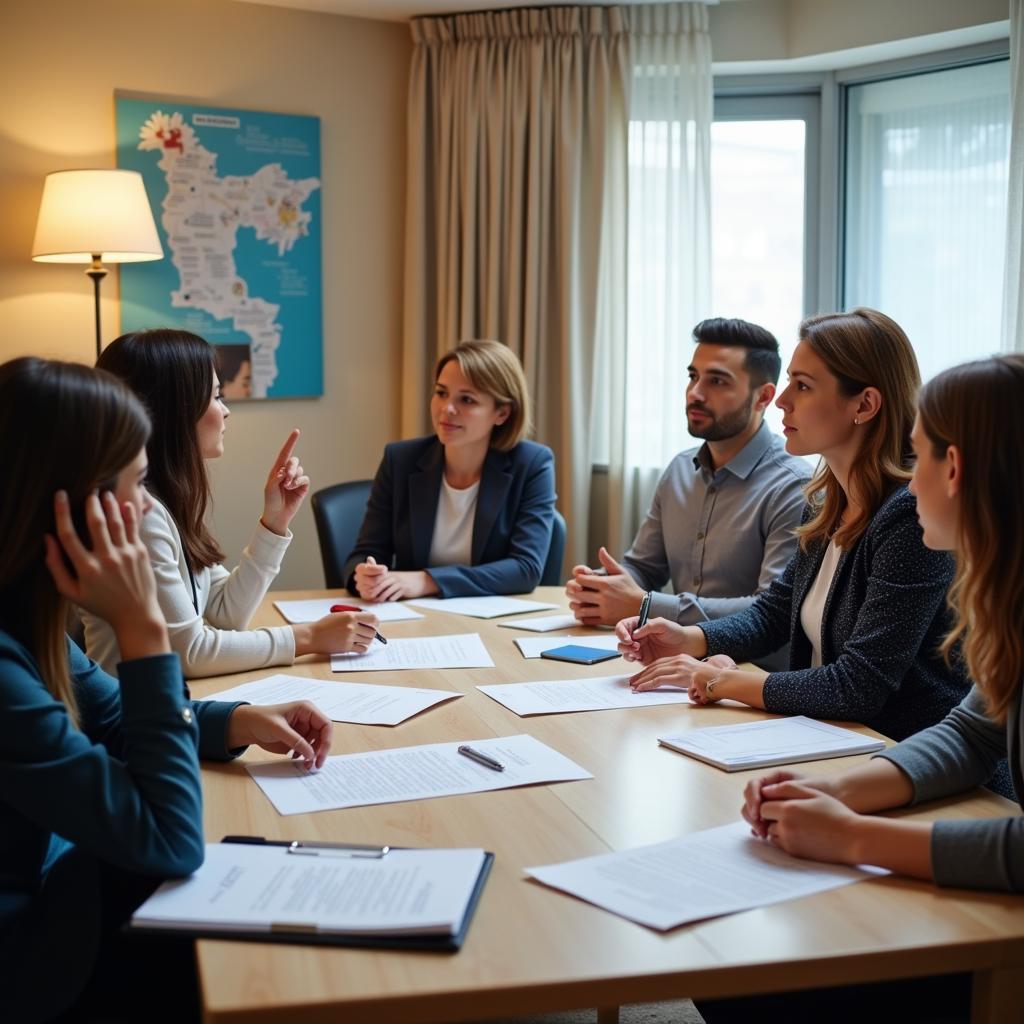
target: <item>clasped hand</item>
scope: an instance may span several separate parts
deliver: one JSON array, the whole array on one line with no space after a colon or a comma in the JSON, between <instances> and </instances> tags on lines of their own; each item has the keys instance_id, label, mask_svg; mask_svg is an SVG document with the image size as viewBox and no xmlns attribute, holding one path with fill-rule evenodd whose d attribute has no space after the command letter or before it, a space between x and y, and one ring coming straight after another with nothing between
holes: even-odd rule
<instances>
[{"instance_id":1,"label":"clasped hand","mask_svg":"<svg viewBox=\"0 0 1024 1024\"><path fill-rule=\"evenodd\" d=\"M355 585L360 598L376 603L428 596L438 592L438 586L428 572L422 571L393 571L387 566L378 564L373 556L368 556L365 562L358 564L355 569Z\"/></svg>"},{"instance_id":2,"label":"clasped hand","mask_svg":"<svg viewBox=\"0 0 1024 1024\"><path fill-rule=\"evenodd\" d=\"M635 614L638 610L643 597L643 590L605 548L601 547L598 553L600 561L607 575L602 574L584 564L573 567L573 578L566 582L565 591L572 613L585 626L612 625L627 616Z\"/></svg>"}]
</instances>

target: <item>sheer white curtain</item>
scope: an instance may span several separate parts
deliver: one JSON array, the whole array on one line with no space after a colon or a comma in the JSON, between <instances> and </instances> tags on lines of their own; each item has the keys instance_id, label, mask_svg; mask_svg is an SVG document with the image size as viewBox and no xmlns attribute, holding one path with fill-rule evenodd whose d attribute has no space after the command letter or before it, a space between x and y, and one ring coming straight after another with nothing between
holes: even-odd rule
<instances>
[{"instance_id":1,"label":"sheer white curtain","mask_svg":"<svg viewBox=\"0 0 1024 1024\"><path fill-rule=\"evenodd\" d=\"M904 327L917 353L923 380L962 360L988 355L999 346L1007 214L1009 130L1008 62L1002 60L851 87L847 117L846 306L866 305L885 311Z\"/></svg>"},{"instance_id":2,"label":"sheer white curtain","mask_svg":"<svg viewBox=\"0 0 1024 1024\"><path fill-rule=\"evenodd\" d=\"M1006 257L1002 330L1003 348L1008 351L1024 351L1024 246L1024 0L1010 0L1010 104L1011 132L1007 218Z\"/></svg>"},{"instance_id":3,"label":"sheer white curtain","mask_svg":"<svg viewBox=\"0 0 1024 1024\"><path fill-rule=\"evenodd\" d=\"M628 7L630 57L626 303L625 342L600 363L608 374L608 546L620 553L628 546L647 507L660 472L677 451L693 442L686 430L684 402L692 327L709 313L711 291L710 198L710 158L713 93L707 7L700 2Z\"/></svg>"}]
</instances>

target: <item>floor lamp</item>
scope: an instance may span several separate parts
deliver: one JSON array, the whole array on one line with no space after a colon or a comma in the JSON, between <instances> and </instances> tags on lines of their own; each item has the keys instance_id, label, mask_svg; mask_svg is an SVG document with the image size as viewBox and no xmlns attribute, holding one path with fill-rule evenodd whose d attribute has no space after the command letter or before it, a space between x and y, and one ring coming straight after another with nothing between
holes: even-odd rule
<instances>
[{"instance_id":1,"label":"floor lamp","mask_svg":"<svg viewBox=\"0 0 1024 1024\"><path fill-rule=\"evenodd\" d=\"M161 259L163 253L141 175L137 171L99 169L58 171L48 174L45 181L31 257L37 262L90 264L85 272L93 281L95 316L96 358L102 350L100 318L100 283L107 273L104 263L140 262Z\"/></svg>"}]
</instances>

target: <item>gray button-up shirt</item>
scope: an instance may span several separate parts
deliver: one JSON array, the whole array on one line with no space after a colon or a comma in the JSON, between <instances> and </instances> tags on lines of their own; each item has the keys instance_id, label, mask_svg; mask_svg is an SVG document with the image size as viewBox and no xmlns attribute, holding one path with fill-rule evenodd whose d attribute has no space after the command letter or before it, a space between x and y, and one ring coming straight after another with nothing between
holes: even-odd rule
<instances>
[{"instance_id":1,"label":"gray button-up shirt","mask_svg":"<svg viewBox=\"0 0 1024 1024\"><path fill-rule=\"evenodd\" d=\"M653 591L650 614L687 624L718 618L747 609L783 570L797 547L794 532L799 523L805 502L803 488L812 471L806 461L785 452L783 440L763 423L756 434L728 464L712 471L706 444L677 454L661 477L650 508L631 547L622 560L625 568L642 588ZM676 594L657 593L670 579Z\"/></svg>"}]
</instances>

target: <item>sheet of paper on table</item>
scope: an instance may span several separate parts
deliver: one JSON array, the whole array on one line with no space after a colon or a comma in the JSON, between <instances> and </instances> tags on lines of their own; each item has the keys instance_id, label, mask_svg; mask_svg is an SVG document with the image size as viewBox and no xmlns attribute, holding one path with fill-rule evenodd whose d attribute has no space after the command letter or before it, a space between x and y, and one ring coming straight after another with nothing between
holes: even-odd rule
<instances>
[{"instance_id":1,"label":"sheet of paper on table","mask_svg":"<svg viewBox=\"0 0 1024 1024\"><path fill-rule=\"evenodd\" d=\"M330 756L318 772L308 772L291 759L246 766L251 776L282 815L490 791L540 783L570 781L592 778L590 773L560 753L529 735L515 735ZM457 753L462 742L503 764L505 771L496 771Z\"/></svg>"},{"instance_id":2,"label":"sheet of paper on table","mask_svg":"<svg viewBox=\"0 0 1024 1024\"><path fill-rule=\"evenodd\" d=\"M349 671L391 671L415 669L445 669L493 667L494 663L479 635L474 633L445 636L409 638L391 638L385 646L376 640L365 654L345 653L331 655L331 669L336 672Z\"/></svg>"},{"instance_id":3,"label":"sheet of paper on table","mask_svg":"<svg viewBox=\"0 0 1024 1024\"><path fill-rule=\"evenodd\" d=\"M358 724L393 726L435 705L462 696L457 692L435 689L313 679L285 674L277 674L210 695L203 699L223 701L242 701L263 706L299 700L309 700L334 721Z\"/></svg>"},{"instance_id":4,"label":"sheet of paper on table","mask_svg":"<svg viewBox=\"0 0 1024 1024\"><path fill-rule=\"evenodd\" d=\"M274 606L288 622L293 624L317 621L331 613L331 608L338 605L357 607L375 614L381 622L424 619L422 614L400 602L385 602L374 604L344 597L310 599L274 601Z\"/></svg>"},{"instance_id":5,"label":"sheet of paper on table","mask_svg":"<svg viewBox=\"0 0 1024 1024\"><path fill-rule=\"evenodd\" d=\"M479 685L478 689L521 717L536 715L646 707L670 704L688 704L689 700L686 689L667 687L640 693L633 693L629 686L629 676L621 675L577 679L507 684Z\"/></svg>"},{"instance_id":6,"label":"sheet of paper on table","mask_svg":"<svg viewBox=\"0 0 1024 1024\"><path fill-rule=\"evenodd\" d=\"M617 651L618 639L613 635L593 636L595 635L577 636L560 635L556 637L517 637L514 641L525 659L539 659L542 651L549 650L569 644L598 649L604 651Z\"/></svg>"},{"instance_id":7,"label":"sheet of paper on table","mask_svg":"<svg viewBox=\"0 0 1024 1024\"><path fill-rule=\"evenodd\" d=\"M549 616L540 616L503 622L496 624L501 627L519 629L535 632L548 632L560 629L572 628L580 624L573 614L561 614Z\"/></svg>"},{"instance_id":8,"label":"sheet of paper on table","mask_svg":"<svg viewBox=\"0 0 1024 1024\"><path fill-rule=\"evenodd\" d=\"M530 877L625 918L662 932L689 922L799 898L885 874L883 869L842 866L794 858L767 842L752 837L748 823L742 821L661 843L545 866L524 869Z\"/></svg>"},{"instance_id":9,"label":"sheet of paper on table","mask_svg":"<svg viewBox=\"0 0 1024 1024\"><path fill-rule=\"evenodd\" d=\"M556 604L546 603L500 596L482 596L484 597L438 598L424 598L411 600L407 603L434 611L440 611L487 619L513 614L557 608Z\"/></svg>"}]
</instances>

